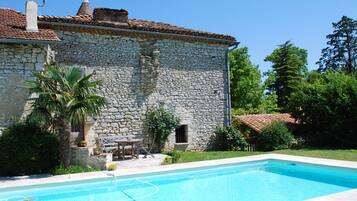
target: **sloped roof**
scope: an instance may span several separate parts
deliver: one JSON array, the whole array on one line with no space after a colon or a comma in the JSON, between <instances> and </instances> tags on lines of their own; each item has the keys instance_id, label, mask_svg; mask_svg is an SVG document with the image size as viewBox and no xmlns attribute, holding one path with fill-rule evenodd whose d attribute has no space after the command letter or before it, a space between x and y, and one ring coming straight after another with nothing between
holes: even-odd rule
<instances>
[{"instance_id":1,"label":"sloped roof","mask_svg":"<svg viewBox=\"0 0 357 201\"><path fill-rule=\"evenodd\" d=\"M132 30L153 32L173 34L182 35L194 36L198 36L216 39L220 39L229 41L233 44L237 43L236 42L235 38L232 36L201 31L180 27L165 23L149 21L145 20L133 19L129 19L128 23L118 23L102 22L93 20L92 15L82 15L80 16L66 16L62 17L58 16L40 16L39 19L41 22L45 22L49 23L53 22L69 24L90 25L116 28Z\"/></svg>"},{"instance_id":2,"label":"sloped roof","mask_svg":"<svg viewBox=\"0 0 357 201\"><path fill-rule=\"evenodd\" d=\"M59 39L53 30L47 29L39 29L39 32L27 32L26 29L26 19L24 15L14 10L5 8L0 8L0 39L14 39L18 40L41 41L59 41Z\"/></svg>"},{"instance_id":3,"label":"sloped roof","mask_svg":"<svg viewBox=\"0 0 357 201\"><path fill-rule=\"evenodd\" d=\"M77 15L92 15L93 13L93 11L90 7L90 6L89 2L83 2L80 7L77 13Z\"/></svg>"},{"instance_id":4,"label":"sloped roof","mask_svg":"<svg viewBox=\"0 0 357 201\"><path fill-rule=\"evenodd\" d=\"M287 124L296 124L296 120L289 114L258 114L256 115L247 115L237 116L236 118L239 122L240 123L245 125L257 132L261 132L262 129L266 126L274 121L281 121Z\"/></svg>"}]
</instances>

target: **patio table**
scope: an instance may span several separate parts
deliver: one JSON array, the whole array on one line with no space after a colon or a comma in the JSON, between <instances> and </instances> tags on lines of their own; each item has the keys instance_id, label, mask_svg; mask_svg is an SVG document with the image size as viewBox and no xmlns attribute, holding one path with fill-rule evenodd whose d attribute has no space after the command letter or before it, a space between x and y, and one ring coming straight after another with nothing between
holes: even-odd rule
<instances>
[{"instance_id":1,"label":"patio table","mask_svg":"<svg viewBox=\"0 0 357 201\"><path fill-rule=\"evenodd\" d=\"M125 158L125 146L131 146L131 154L132 158L137 157L138 159L138 145L142 143L143 141L143 139L119 139L121 140L117 140L114 142L118 144L118 158L126 159Z\"/></svg>"}]
</instances>

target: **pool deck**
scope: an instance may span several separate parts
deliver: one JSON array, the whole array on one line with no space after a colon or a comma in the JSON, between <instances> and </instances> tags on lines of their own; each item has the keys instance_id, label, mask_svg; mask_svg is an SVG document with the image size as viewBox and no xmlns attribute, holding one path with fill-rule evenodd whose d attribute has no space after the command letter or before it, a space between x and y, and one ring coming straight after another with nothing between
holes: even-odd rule
<instances>
[{"instance_id":1,"label":"pool deck","mask_svg":"<svg viewBox=\"0 0 357 201\"><path fill-rule=\"evenodd\" d=\"M325 196L312 199L306 200L307 201L356 201L357 199L357 190L355 189L353 190L352 190L344 192L334 194Z\"/></svg>"},{"instance_id":2,"label":"pool deck","mask_svg":"<svg viewBox=\"0 0 357 201\"><path fill-rule=\"evenodd\" d=\"M52 183L71 182L84 180L120 177L134 177L140 175L162 173L180 170L200 168L214 166L226 165L244 162L250 162L262 160L279 160L290 161L313 164L337 167L350 168L357 169L357 162L336 160L317 158L294 156L278 154L262 154L264 155L259 155L243 157L214 160L203 161L160 166L157 165L140 167L136 166L119 168L115 171L106 171L85 173L54 176L44 175L34 176L14 177L0 178L0 192L7 188L26 187L24 186L38 185ZM357 189L309 200L307 201L357 201Z\"/></svg>"}]
</instances>

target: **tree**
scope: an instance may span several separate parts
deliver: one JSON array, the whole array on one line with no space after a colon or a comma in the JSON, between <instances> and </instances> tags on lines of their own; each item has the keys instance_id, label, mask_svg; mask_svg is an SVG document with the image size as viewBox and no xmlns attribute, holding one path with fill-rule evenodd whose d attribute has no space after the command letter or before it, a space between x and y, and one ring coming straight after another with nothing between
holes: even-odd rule
<instances>
[{"instance_id":1,"label":"tree","mask_svg":"<svg viewBox=\"0 0 357 201\"><path fill-rule=\"evenodd\" d=\"M100 113L100 109L105 106L105 101L104 97L100 96L95 93L100 81L92 81L93 74L82 76L79 68L66 68L51 66L44 72L34 72L33 75L37 80L27 80L25 83L25 87L29 89L31 93L37 94L37 97L33 98L32 111L28 117L29 121L39 122L46 127L52 129L57 134L59 139L60 159L63 165L67 167L70 163L69 155L70 147L69 139L70 135L69 129L70 123L77 124L84 121L89 116L96 116Z\"/></svg>"},{"instance_id":2,"label":"tree","mask_svg":"<svg viewBox=\"0 0 357 201\"><path fill-rule=\"evenodd\" d=\"M307 51L296 46L289 41L287 41L276 49L269 55L264 60L273 63L272 70L273 75L271 75L274 79L270 87L271 93L276 93L277 97L277 103L279 108L282 112L286 112L286 106L290 95L299 84L301 82L304 75L307 71Z\"/></svg>"},{"instance_id":3,"label":"tree","mask_svg":"<svg viewBox=\"0 0 357 201\"><path fill-rule=\"evenodd\" d=\"M350 74L356 71L357 67L357 21L347 17L343 16L339 22L332 24L334 29L332 34L327 35L328 42L327 43L328 47L323 49L321 57L317 63L319 66L319 71L324 72L328 70L340 71L345 72Z\"/></svg>"},{"instance_id":4,"label":"tree","mask_svg":"<svg viewBox=\"0 0 357 201\"><path fill-rule=\"evenodd\" d=\"M309 74L308 78L299 86L291 96L289 104L289 110L292 114L304 128L304 134L312 145L349 148L357 148L357 80L352 76L334 72L329 72L322 74L314 72Z\"/></svg>"},{"instance_id":5,"label":"tree","mask_svg":"<svg viewBox=\"0 0 357 201\"><path fill-rule=\"evenodd\" d=\"M233 111L235 115L253 114L264 113L274 113L277 111L276 100L276 94L264 94L265 87L262 83L262 77L257 65L252 64L250 57L248 53L248 48L244 47L235 50L230 53L230 63L231 93L231 98Z\"/></svg>"},{"instance_id":6,"label":"tree","mask_svg":"<svg viewBox=\"0 0 357 201\"><path fill-rule=\"evenodd\" d=\"M252 108L256 108L260 105L263 94L264 89L261 85L261 74L259 70L257 65L253 65L250 60L250 56L248 53L248 47L243 47L235 50L230 53L230 69L231 89L231 93L232 107L239 109L248 110Z\"/></svg>"}]
</instances>

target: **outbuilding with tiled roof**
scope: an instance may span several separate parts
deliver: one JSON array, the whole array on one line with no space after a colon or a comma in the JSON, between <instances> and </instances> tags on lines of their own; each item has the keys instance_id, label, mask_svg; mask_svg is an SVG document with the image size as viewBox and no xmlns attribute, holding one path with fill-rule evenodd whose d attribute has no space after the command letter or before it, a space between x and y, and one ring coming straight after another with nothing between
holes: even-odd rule
<instances>
[{"instance_id":1,"label":"outbuilding with tiled roof","mask_svg":"<svg viewBox=\"0 0 357 201\"><path fill-rule=\"evenodd\" d=\"M264 127L270 124L275 121L280 121L288 125L292 125L296 124L296 120L289 114L286 113L282 114L264 114L246 115L236 116L235 118L238 123L246 126L258 133L260 133Z\"/></svg>"}]
</instances>

